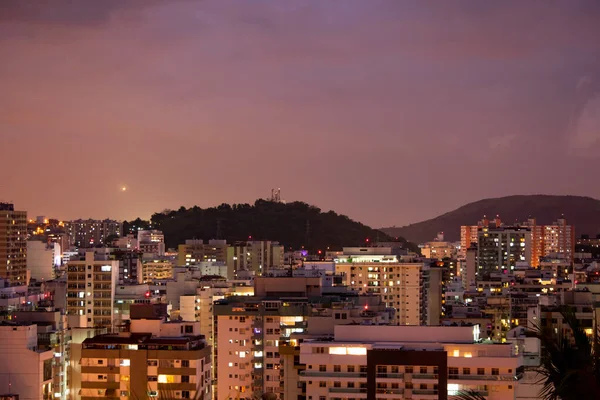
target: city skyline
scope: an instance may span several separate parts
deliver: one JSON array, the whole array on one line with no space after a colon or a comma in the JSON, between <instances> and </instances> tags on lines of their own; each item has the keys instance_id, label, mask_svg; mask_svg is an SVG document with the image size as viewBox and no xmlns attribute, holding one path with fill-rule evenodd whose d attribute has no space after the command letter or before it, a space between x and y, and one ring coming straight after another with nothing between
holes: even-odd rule
<instances>
[{"instance_id":1,"label":"city skyline","mask_svg":"<svg viewBox=\"0 0 600 400\"><path fill-rule=\"evenodd\" d=\"M235 2L153 1L53 2L52 7L11 0L0 3L0 52L5 56L0 66L0 122L2 129L0 167L10 171L0 185L0 197L32 215L49 215L63 219L147 217L166 208L215 206L221 203L253 203L256 198L267 198L272 187L282 187L282 199L304 201L326 210L331 209L373 227L398 226L424 220L478 199L519 194L575 194L600 198L600 190L591 184L597 167L600 125L600 50L595 42L600 35L600 6L596 1L530 2L526 9L521 2L428 4L390 1L329 3L317 2Z\"/></svg>"}]
</instances>

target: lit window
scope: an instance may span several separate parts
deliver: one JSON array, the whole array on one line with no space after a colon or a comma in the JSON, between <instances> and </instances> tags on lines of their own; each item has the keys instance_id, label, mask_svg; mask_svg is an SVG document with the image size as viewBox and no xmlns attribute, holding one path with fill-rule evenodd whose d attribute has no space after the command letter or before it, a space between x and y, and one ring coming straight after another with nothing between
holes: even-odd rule
<instances>
[{"instance_id":1,"label":"lit window","mask_svg":"<svg viewBox=\"0 0 600 400\"><path fill-rule=\"evenodd\" d=\"M120 366L130 366L130 359L121 359L120 364Z\"/></svg>"}]
</instances>

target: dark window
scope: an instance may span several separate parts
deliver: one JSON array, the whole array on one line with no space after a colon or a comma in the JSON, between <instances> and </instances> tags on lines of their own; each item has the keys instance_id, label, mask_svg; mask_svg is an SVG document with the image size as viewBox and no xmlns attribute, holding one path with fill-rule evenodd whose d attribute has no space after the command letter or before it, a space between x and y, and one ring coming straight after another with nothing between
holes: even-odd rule
<instances>
[{"instance_id":1,"label":"dark window","mask_svg":"<svg viewBox=\"0 0 600 400\"><path fill-rule=\"evenodd\" d=\"M485 368L478 368L477 370L477 374L480 375L485 375Z\"/></svg>"},{"instance_id":2,"label":"dark window","mask_svg":"<svg viewBox=\"0 0 600 400\"><path fill-rule=\"evenodd\" d=\"M497 368L492 368L492 375L499 375L499 369Z\"/></svg>"},{"instance_id":3,"label":"dark window","mask_svg":"<svg viewBox=\"0 0 600 400\"><path fill-rule=\"evenodd\" d=\"M182 360L181 365L182 367L187 368L191 365L190 364L189 360Z\"/></svg>"},{"instance_id":4,"label":"dark window","mask_svg":"<svg viewBox=\"0 0 600 400\"><path fill-rule=\"evenodd\" d=\"M181 382L184 383L189 383L190 381L189 376L185 375L181 376Z\"/></svg>"}]
</instances>

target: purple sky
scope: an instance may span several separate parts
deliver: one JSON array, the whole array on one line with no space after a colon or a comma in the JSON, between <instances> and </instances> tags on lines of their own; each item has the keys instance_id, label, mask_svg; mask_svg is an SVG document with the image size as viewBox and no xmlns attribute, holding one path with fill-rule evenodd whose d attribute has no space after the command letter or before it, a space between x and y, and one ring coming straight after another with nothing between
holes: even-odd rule
<instances>
[{"instance_id":1,"label":"purple sky","mask_svg":"<svg viewBox=\"0 0 600 400\"><path fill-rule=\"evenodd\" d=\"M226 203L252 202L280 186L284 200L300 200L336 211L373 226L401 225L425 219L481 198L517 194L570 194L600 197L597 175L600 162L600 1L435 1L321 0L308 1L156 0L48 1L2 0L0 4L0 168L0 199L13 201L32 215L48 215L66 219L82 217L108 217L126 219L184 205L206 207Z\"/></svg>"}]
</instances>

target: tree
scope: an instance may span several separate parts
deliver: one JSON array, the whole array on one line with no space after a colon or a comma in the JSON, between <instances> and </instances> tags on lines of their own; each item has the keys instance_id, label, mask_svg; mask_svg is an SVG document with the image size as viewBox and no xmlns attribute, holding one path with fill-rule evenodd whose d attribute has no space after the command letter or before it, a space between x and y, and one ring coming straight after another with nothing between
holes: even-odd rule
<instances>
[{"instance_id":1,"label":"tree","mask_svg":"<svg viewBox=\"0 0 600 400\"><path fill-rule=\"evenodd\" d=\"M468 391L463 391L459 392L456 396L453 396L453 399L460 400L485 400L487 399L476 391L470 390L466 390Z\"/></svg>"},{"instance_id":2,"label":"tree","mask_svg":"<svg viewBox=\"0 0 600 400\"><path fill-rule=\"evenodd\" d=\"M548 400L597 399L600 392L600 358L599 335L597 330L588 336L585 329L577 318L573 309L569 307L564 307L559 310L563 318L563 325L567 325L571 329L555 330L550 326L538 323L534 329L530 330L529 334L539 339L541 343L541 353L540 366L536 369L543 387L540 393L540 398Z\"/></svg>"}]
</instances>

